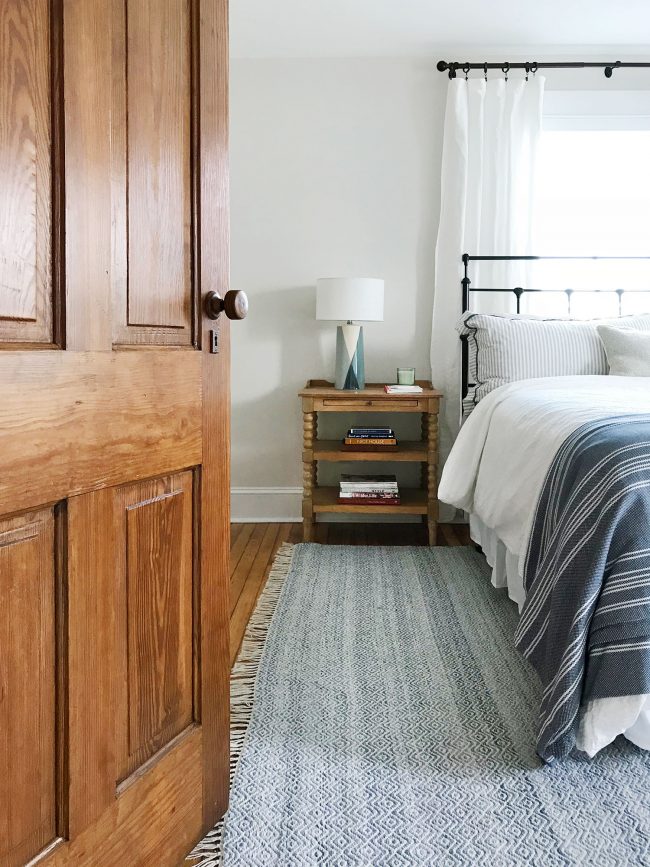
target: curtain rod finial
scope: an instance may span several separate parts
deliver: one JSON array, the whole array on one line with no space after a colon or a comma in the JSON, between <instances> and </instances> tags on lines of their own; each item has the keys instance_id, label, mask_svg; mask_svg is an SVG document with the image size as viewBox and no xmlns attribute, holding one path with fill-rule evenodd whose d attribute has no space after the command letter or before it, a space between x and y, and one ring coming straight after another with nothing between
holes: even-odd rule
<instances>
[{"instance_id":1,"label":"curtain rod finial","mask_svg":"<svg viewBox=\"0 0 650 867\"><path fill-rule=\"evenodd\" d=\"M441 72L443 72L447 70L448 66L447 62L443 60L439 60L437 64L437 70Z\"/></svg>"}]
</instances>

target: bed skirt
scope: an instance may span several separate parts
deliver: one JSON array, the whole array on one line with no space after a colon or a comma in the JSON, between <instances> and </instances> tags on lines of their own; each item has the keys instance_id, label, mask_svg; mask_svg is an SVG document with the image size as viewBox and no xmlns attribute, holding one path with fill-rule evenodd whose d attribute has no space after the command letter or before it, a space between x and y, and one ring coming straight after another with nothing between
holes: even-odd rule
<instances>
[{"instance_id":1,"label":"bed skirt","mask_svg":"<svg viewBox=\"0 0 650 867\"><path fill-rule=\"evenodd\" d=\"M624 734L627 739L643 749L650 750L650 695L636 695L613 698L596 699L581 707L579 729L576 742L577 748L592 757L620 734ZM501 540L494 530L484 524L478 516L470 513L469 520L470 536L475 543L480 546L492 571L492 583L495 588L506 588L511 600L515 602L521 612L525 597L523 578L523 556L510 551Z\"/></svg>"},{"instance_id":2,"label":"bed skirt","mask_svg":"<svg viewBox=\"0 0 650 867\"><path fill-rule=\"evenodd\" d=\"M525 593L523 583L523 564L520 565L520 557L510 551L497 535L495 531L488 527L475 514L470 514L469 519L470 537L476 544L480 546L486 559L492 570L492 583L495 588L507 588L510 599L516 603L521 611L525 598Z\"/></svg>"}]
</instances>

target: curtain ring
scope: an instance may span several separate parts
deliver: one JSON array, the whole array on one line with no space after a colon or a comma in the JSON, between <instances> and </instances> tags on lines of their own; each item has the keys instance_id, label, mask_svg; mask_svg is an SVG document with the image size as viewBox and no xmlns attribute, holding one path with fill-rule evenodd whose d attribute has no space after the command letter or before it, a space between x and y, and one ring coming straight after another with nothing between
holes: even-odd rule
<instances>
[{"instance_id":1,"label":"curtain ring","mask_svg":"<svg viewBox=\"0 0 650 867\"><path fill-rule=\"evenodd\" d=\"M468 81L468 77L470 69L470 65L471 64L467 63L463 66L463 71L465 75L465 80Z\"/></svg>"},{"instance_id":2,"label":"curtain ring","mask_svg":"<svg viewBox=\"0 0 650 867\"><path fill-rule=\"evenodd\" d=\"M537 62L533 62L531 65L531 70L534 77L535 77L536 74L538 69L538 64Z\"/></svg>"},{"instance_id":3,"label":"curtain ring","mask_svg":"<svg viewBox=\"0 0 650 867\"><path fill-rule=\"evenodd\" d=\"M526 61L525 68L525 81L528 82L529 80L530 64Z\"/></svg>"},{"instance_id":4,"label":"curtain ring","mask_svg":"<svg viewBox=\"0 0 650 867\"><path fill-rule=\"evenodd\" d=\"M487 84L488 78L488 65L486 61L484 64L484 75L485 81Z\"/></svg>"},{"instance_id":5,"label":"curtain ring","mask_svg":"<svg viewBox=\"0 0 650 867\"><path fill-rule=\"evenodd\" d=\"M504 73L505 79L506 84L508 80L509 69L510 71L510 65L509 63L505 63L502 68L502 72Z\"/></svg>"}]
</instances>

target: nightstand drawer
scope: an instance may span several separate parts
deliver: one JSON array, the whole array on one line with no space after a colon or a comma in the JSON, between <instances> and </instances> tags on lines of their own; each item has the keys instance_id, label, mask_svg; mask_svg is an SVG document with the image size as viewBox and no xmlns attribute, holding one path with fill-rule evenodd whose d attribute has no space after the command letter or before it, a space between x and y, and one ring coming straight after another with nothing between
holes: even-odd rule
<instances>
[{"instance_id":1,"label":"nightstand drawer","mask_svg":"<svg viewBox=\"0 0 650 867\"><path fill-rule=\"evenodd\" d=\"M350 398L327 398L314 400L314 410L319 411L352 411L350 412L369 410L375 411L398 412L402 411L411 412L422 412L427 411L427 400L416 398L364 398L355 396Z\"/></svg>"}]
</instances>

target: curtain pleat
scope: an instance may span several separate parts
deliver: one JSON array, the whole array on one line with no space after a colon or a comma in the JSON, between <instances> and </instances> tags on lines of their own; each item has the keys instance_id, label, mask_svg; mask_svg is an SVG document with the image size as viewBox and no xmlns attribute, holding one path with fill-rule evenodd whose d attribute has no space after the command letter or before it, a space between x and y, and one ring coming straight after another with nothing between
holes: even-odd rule
<instances>
[{"instance_id":1,"label":"curtain pleat","mask_svg":"<svg viewBox=\"0 0 650 867\"><path fill-rule=\"evenodd\" d=\"M460 425L461 349L455 327L461 312L462 254L487 255L525 255L531 253L532 215L537 151L542 128L544 77L537 75L529 81L475 78L468 81L461 77L450 80L445 113L441 181L441 212L436 251L431 356L433 382L446 394L441 417L440 443L442 459L446 458ZM474 263L471 273L473 285L510 287L523 284L528 270L517 263ZM504 312L513 310L513 296L490 293L471 296L472 310L484 312Z\"/></svg>"}]
</instances>

